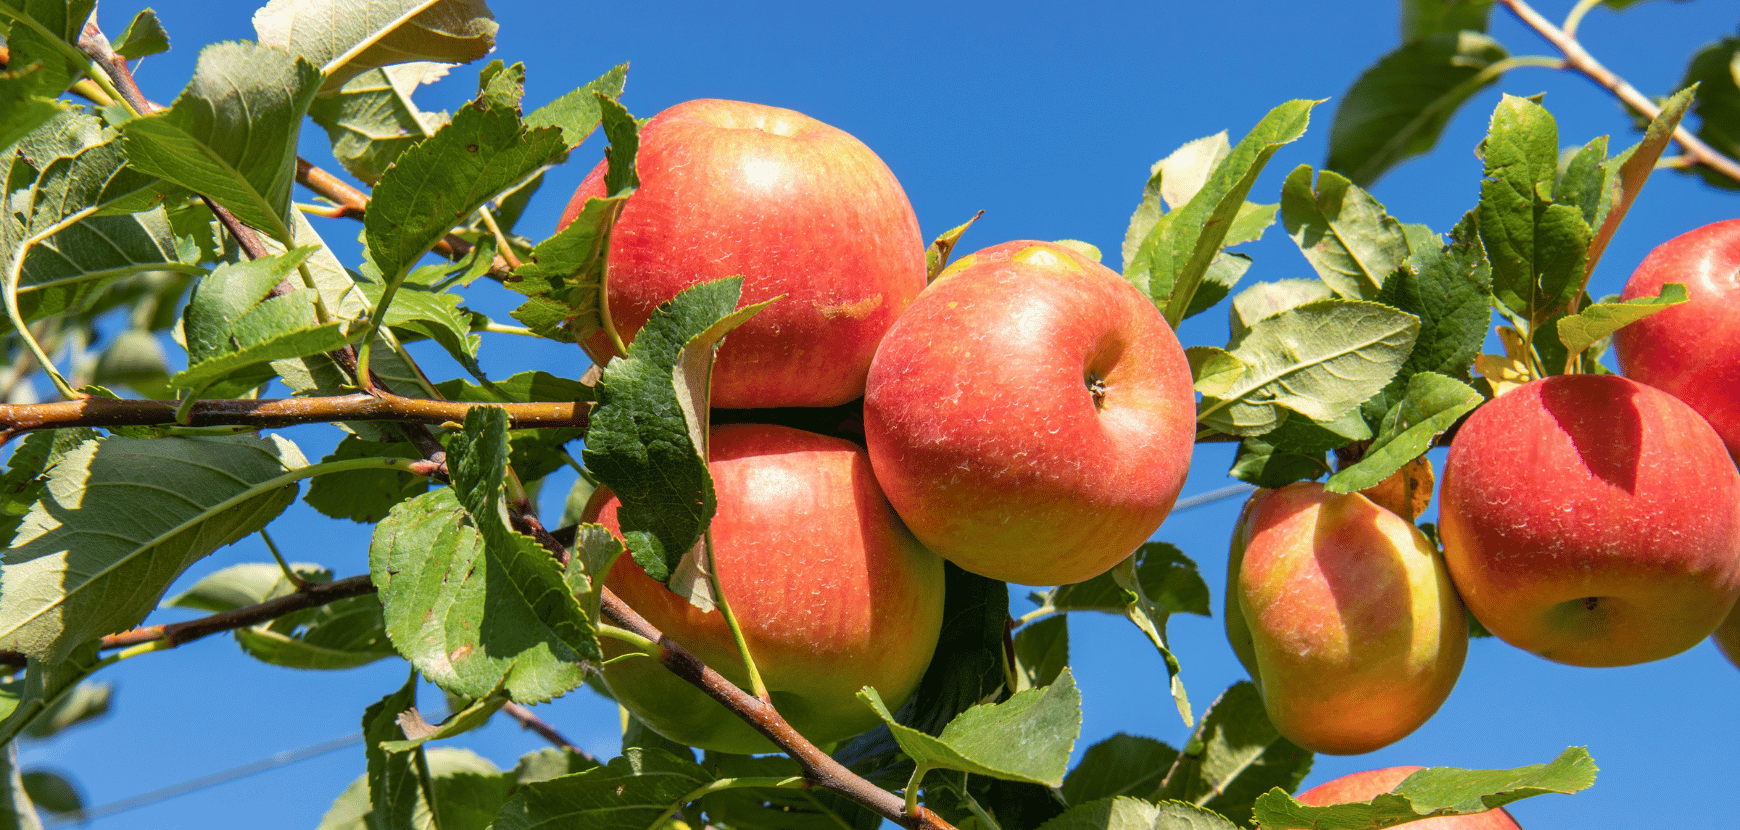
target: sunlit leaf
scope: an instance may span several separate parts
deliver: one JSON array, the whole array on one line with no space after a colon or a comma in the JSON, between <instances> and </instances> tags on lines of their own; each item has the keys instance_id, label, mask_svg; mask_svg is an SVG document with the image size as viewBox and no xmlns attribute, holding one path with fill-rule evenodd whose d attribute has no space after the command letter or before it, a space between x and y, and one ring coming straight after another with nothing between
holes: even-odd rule
<instances>
[{"instance_id":1,"label":"sunlit leaf","mask_svg":"<svg viewBox=\"0 0 1740 830\"><path fill-rule=\"evenodd\" d=\"M303 56L322 73L321 94L331 93L357 74L387 65L416 61L463 63L485 56L493 47L497 26L484 0L272 0L253 14L253 22L259 42Z\"/></svg>"}]
</instances>

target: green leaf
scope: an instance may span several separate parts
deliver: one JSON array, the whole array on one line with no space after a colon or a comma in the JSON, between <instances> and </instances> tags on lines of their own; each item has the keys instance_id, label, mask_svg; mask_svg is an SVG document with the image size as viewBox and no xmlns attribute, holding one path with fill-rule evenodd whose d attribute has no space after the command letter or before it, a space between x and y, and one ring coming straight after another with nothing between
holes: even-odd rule
<instances>
[{"instance_id":1,"label":"green leaf","mask_svg":"<svg viewBox=\"0 0 1740 830\"><path fill-rule=\"evenodd\" d=\"M396 330L402 342L411 342L422 337L434 340L457 362L476 378L483 379L484 373L477 360L482 338L471 331L472 316L462 305L463 297L450 292L439 292L407 284L396 293L392 303L383 316L385 325ZM372 301L379 302L380 284L365 283L360 286Z\"/></svg>"},{"instance_id":2,"label":"green leaf","mask_svg":"<svg viewBox=\"0 0 1740 830\"><path fill-rule=\"evenodd\" d=\"M57 773L41 769L23 771L21 778L25 792L39 809L58 814L58 817L77 820L85 807L84 797L77 786L69 779Z\"/></svg>"},{"instance_id":3,"label":"green leaf","mask_svg":"<svg viewBox=\"0 0 1740 830\"><path fill-rule=\"evenodd\" d=\"M1651 121L1641 142L1607 161L1605 166L1610 178L1616 179L1610 188L1610 205L1599 221L1592 222L1596 229L1587 253L1585 272L1592 275L1607 245L1655 167L1662 154L1672 141L1672 136L1693 100L1694 89L1687 87L1663 102L1660 113ZM1740 89L1734 89L1733 96L1735 115L1736 135L1740 135ZM1736 54L1734 66L1740 74L1740 53ZM1720 177L1732 187L1732 182ZM1729 83L1740 82L1739 77Z\"/></svg>"},{"instance_id":4,"label":"green leaf","mask_svg":"<svg viewBox=\"0 0 1740 830\"><path fill-rule=\"evenodd\" d=\"M507 799L514 782L513 774L500 772L493 764L470 750L437 746L421 750L434 796L434 811L429 811L426 799L419 795L409 819L393 826L377 819L371 804L369 778L366 773L353 781L335 801L316 830L385 830L390 827L418 830L485 830Z\"/></svg>"},{"instance_id":5,"label":"green leaf","mask_svg":"<svg viewBox=\"0 0 1740 830\"><path fill-rule=\"evenodd\" d=\"M1326 489L1338 493L1347 493L1375 486L1430 449L1436 437L1486 400L1479 392L1458 380L1432 372L1420 372L1409 378L1404 397L1385 417L1382 426L1361 461L1337 471L1326 483Z\"/></svg>"},{"instance_id":6,"label":"green leaf","mask_svg":"<svg viewBox=\"0 0 1740 830\"><path fill-rule=\"evenodd\" d=\"M1656 297L1643 297L1621 302L1603 302L1588 306L1574 315L1557 320L1557 335L1571 357L1576 356L1593 344L1631 323L1687 301L1685 285L1677 283L1663 284L1660 294Z\"/></svg>"},{"instance_id":7,"label":"green leaf","mask_svg":"<svg viewBox=\"0 0 1740 830\"><path fill-rule=\"evenodd\" d=\"M1186 203L1203 185L1219 164L1232 151L1226 132L1222 132L1190 141L1151 166L1150 177L1144 189L1143 198L1132 215L1122 246L1122 259L1125 275L1145 293L1149 293L1146 272L1132 269L1143 242L1168 208L1176 209Z\"/></svg>"},{"instance_id":8,"label":"green leaf","mask_svg":"<svg viewBox=\"0 0 1740 830\"><path fill-rule=\"evenodd\" d=\"M92 639L75 647L63 658L48 662L33 656L27 660L23 678L0 685L0 744L9 743L45 713L54 710L62 699L77 692L83 680L100 667L97 639Z\"/></svg>"},{"instance_id":9,"label":"green leaf","mask_svg":"<svg viewBox=\"0 0 1740 830\"><path fill-rule=\"evenodd\" d=\"M291 189L295 174L296 146L300 123L318 87L319 75L314 67L287 52L254 43L230 41L211 45L201 51L193 79L169 109L129 121L121 127L128 160L135 167L204 195L233 212L237 218L285 244L292 244Z\"/></svg>"},{"instance_id":10,"label":"green leaf","mask_svg":"<svg viewBox=\"0 0 1740 830\"><path fill-rule=\"evenodd\" d=\"M9 741L0 752L0 786L4 786L5 792L0 799L0 828L7 830L42 830L43 825L30 796L27 792L18 761L17 744Z\"/></svg>"},{"instance_id":11,"label":"green leaf","mask_svg":"<svg viewBox=\"0 0 1740 830\"><path fill-rule=\"evenodd\" d=\"M389 752L402 752L420 747L431 740L445 740L481 727L509 701L505 695L498 692L478 698L436 725L428 724L414 706L399 713L396 720L405 736L406 740L390 740L380 743L381 748Z\"/></svg>"},{"instance_id":12,"label":"green leaf","mask_svg":"<svg viewBox=\"0 0 1740 830\"><path fill-rule=\"evenodd\" d=\"M370 553L371 571L383 605L388 634L401 654L442 689L470 697L484 697L503 684L514 700L534 704L563 694L583 682L587 666L600 658L591 620L571 594L553 558L533 541L507 528L500 511L507 450L505 414L497 408L479 407L468 412L463 435L449 444L452 487L428 493L397 505L376 530Z\"/></svg>"},{"instance_id":13,"label":"green leaf","mask_svg":"<svg viewBox=\"0 0 1740 830\"><path fill-rule=\"evenodd\" d=\"M10 53L8 62L11 67L27 67L40 62L41 68L34 74L35 94L47 98L54 98L67 90L73 82L84 76L89 62L77 45L83 26L95 11L97 0L4 0L0 5L5 11L0 20L12 24L5 37Z\"/></svg>"},{"instance_id":14,"label":"green leaf","mask_svg":"<svg viewBox=\"0 0 1740 830\"><path fill-rule=\"evenodd\" d=\"M1297 787L1311 767L1312 753L1288 741L1277 732L1269 720L1256 687L1246 680L1229 687L1211 706L1188 743L1176 770L1156 797L1182 801L1210 809L1240 824L1250 823L1253 802L1266 791L1278 787L1289 791Z\"/></svg>"},{"instance_id":15,"label":"green leaf","mask_svg":"<svg viewBox=\"0 0 1740 830\"><path fill-rule=\"evenodd\" d=\"M366 776L371 810L376 826L384 828L414 827L414 813L421 807L427 813L429 797L418 778L427 776L426 767L419 772L425 760L420 749L412 753L391 753L381 747L384 742L401 738L402 732L397 721L397 714L415 705L417 676L414 670L400 689L366 708L362 720L367 768Z\"/></svg>"},{"instance_id":16,"label":"green leaf","mask_svg":"<svg viewBox=\"0 0 1740 830\"><path fill-rule=\"evenodd\" d=\"M1440 33L1451 33L1467 30L1487 32L1492 0L1404 0L1401 4L1401 41L1405 43L1427 36Z\"/></svg>"},{"instance_id":17,"label":"green leaf","mask_svg":"<svg viewBox=\"0 0 1740 830\"><path fill-rule=\"evenodd\" d=\"M1177 802L1152 803L1132 798L1120 796L1077 806L1040 826L1039 830L1236 830L1236 826L1224 817L1210 811Z\"/></svg>"},{"instance_id":18,"label":"green leaf","mask_svg":"<svg viewBox=\"0 0 1740 830\"><path fill-rule=\"evenodd\" d=\"M621 500L618 515L625 541L635 559L653 579L669 583L681 559L699 541L717 506L704 459L709 378L713 354L721 338L768 303L737 309L742 279L734 277L692 286L658 309L632 342L626 357L612 362L599 379L583 456L587 467Z\"/></svg>"},{"instance_id":19,"label":"green leaf","mask_svg":"<svg viewBox=\"0 0 1740 830\"><path fill-rule=\"evenodd\" d=\"M58 100L49 93L41 79L48 73L42 65L29 65L22 69L0 72L0 147L9 147L58 115L71 111L73 106Z\"/></svg>"},{"instance_id":20,"label":"green leaf","mask_svg":"<svg viewBox=\"0 0 1740 830\"><path fill-rule=\"evenodd\" d=\"M450 119L446 112L426 113L411 100L418 86L435 82L446 75L449 64L426 62L407 62L372 69L357 75L329 94L315 99L308 109L309 117L326 130L335 158L355 177L373 186L384 172L406 149L431 136Z\"/></svg>"},{"instance_id":21,"label":"green leaf","mask_svg":"<svg viewBox=\"0 0 1740 830\"><path fill-rule=\"evenodd\" d=\"M1016 691L1047 686L1054 682L1069 662L1069 641L1066 615L1058 615L1036 621L1021 628L1014 636L1014 666L1017 683Z\"/></svg>"},{"instance_id":22,"label":"green leaf","mask_svg":"<svg viewBox=\"0 0 1740 830\"><path fill-rule=\"evenodd\" d=\"M1495 82L1507 51L1494 39L1476 31L1445 31L1411 41L1385 56L1358 77L1342 98L1331 129L1328 155L1323 168L1340 172L1357 185L1368 187L1387 171L1407 159L1430 151L1459 105Z\"/></svg>"},{"instance_id":23,"label":"green leaf","mask_svg":"<svg viewBox=\"0 0 1740 830\"><path fill-rule=\"evenodd\" d=\"M24 731L25 735L40 740L49 738L70 727L102 716L108 712L113 698L113 685L109 683L84 682L75 685L44 708Z\"/></svg>"},{"instance_id":24,"label":"green leaf","mask_svg":"<svg viewBox=\"0 0 1740 830\"><path fill-rule=\"evenodd\" d=\"M1195 564L1176 547L1166 543L1147 543L1133 555L1135 572L1144 593L1151 601L1169 613L1186 613L1211 616L1208 589ZM1113 573L1109 572L1084 582L1060 586L1031 597L1046 612L1094 611L1125 616L1130 603L1129 592L1120 587Z\"/></svg>"},{"instance_id":25,"label":"green leaf","mask_svg":"<svg viewBox=\"0 0 1740 830\"><path fill-rule=\"evenodd\" d=\"M1586 279L1585 258L1593 233L1579 206L1555 203L1549 196L1558 176L1558 132L1553 118L1540 104L1508 94L1495 110L1485 145L1485 172L1478 211L1480 237L1492 266L1493 289L1496 298L1515 314L1538 325L1577 297Z\"/></svg>"},{"instance_id":26,"label":"green leaf","mask_svg":"<svg viewBox=\"0 0 1740 830\"><path fill-rule=\"evenodd\" d=\"M1331 471L1325 459L1325 453L1353 442L1372 438L1372 432L1356 409L1331 422L1319 423L1296 413L1285 412L1277 427L1264 435L1248 438L1243 441L1229 474L1236 478L1263 487L1277 488L1296 481L1316 478Z\"/></svg>"},{"instance_id":27,"label":"green leaf","mask_svg":"<svg viewBox=\"0 0 1740 830\"><path fill-rule=\"evenodd\" d=\"M1573 747L1567 749L1551 762L1504 770L1471 770L1437 767L1418 771L1403 781L1392 794L1379 795L1369 802L1319 807L1302 805L1279 788L1264 794L1256 802L1255 817L1263 830L1287 830L1294 828L1336 827L1351 830L1375 830L1426 817L1464 815L1499 807L1524 798L1547 793L1572 793L1592 785L1597 769L1584 748Z\"/></svg>"},{"instance_id":28,"label":"green leaf","mask_svg":"<svg viewBox=\"0 0 1740 830\"><path fill-rule=\"evenodd\" d=\"M1067 776L1061 790L1067 803L1074 806L1114 796L1128 796L1144 798L1159 791L1161 783L1178 759L1179 752L1163 742L1150 738L1122 733L1118 733L1089 747L1078 764Z\"/></svg>"},{"instance_id":29,"label":"green leaf","mask_svg":"<svg viewBox=\"0 0 1740 830\"><path fill-rule=\"evenodd\" d=\"M1302 305L1257 322L1230 353L1247 365L1247 370L1224 393L1202 398L1198 418L1203 425L1230 435L1252 436L1269 432L1279 423L1283 407L1321 422L1332 421L1383 388L1400 368L1413 347L1421 325L1419 318L1378 303L1343 300L1324 300Z\"/></svg>"},{"instance_id":30,"label":"green leaf","mask_svg":"<svg viewBox=\"0 0 1740 830\"><path fill-rule=\"evenodd\" d=\"M1383 206L1361 188L1329 169L1317 175L1316 190L1312 186L1312 168L1303 164L1290 173L1283 186L1281 206L1283 221L1291 237L1321 278L1339 296L1350 299L1373 299L1391 274L1400 266L1409 252L1408 243L1400 223L1385 212Z\"/></svg>"},{"instance_id":31,"label":"green leaf","mask_svg":"<svg viewBox=\"0 0 1740 830\"><path fill-rule=\"evenodd\" d=\"M646 830L671 807L680 805L714 778L693 762L660 750L631 748L605 766L528 785L522 788L506 803L491 830L538 830L551 827L583 827L592 830Z\"/></svg>"},{"instance_id":32,"label":"green leaf","mask_svg":"<svg viewBox=\"0 0 1740 830\"><path fill-rule=\"evenodd\" d=\"M0 611L0 646L58 662L80 643L134 626L152 609L167 586L191 564L216 549L257 531L296 499L295 482L261 489L307 463L293 444L276 435L150 439L111 438L88 441L71 451L49 472L46 493L25 518L13 547L0 558L0 593L8 599Z\"/></svg>"},{"instance_id":33,"label":"green leaf","mask_svg":"<svg viewBox=\"0 0 1740 830\"><path fill-rule=\"evenodd\" d=\"M842 794L818 787L732 787L707 794L695 803L710 826L767 830L877 830L884 825L880 816ZM782 756L747 756L710 753L703 763L709 774L721 779L802 780L802 771L792 759Z\"/></svg>"},{"instance_id":34,"label":"green leaf","mask_svg":"<svg viewBox=\"0 0 1740 830\"><path fill-rule=\"evenodd\" d=\"M521 756L512 772L517 786L548 780L564 775L580 772L601 766L596 761L571 748L544 747Z\"/></svg>"},{"instance_id":35,"label":"green leaf","mask_svg":"<svg viewBox=\"0 0 1740 830\"><path fill-rule=\"evenodd\" d=\"M1235 295L1229 309L1231 336L1229 342L1235 344L1244 337L1256 322L1309 302L1329 298L1334 295L1329 286L1320 279L1290 279L1255 284Z\"/></svg>"},{"instance_id":36,"label":"green leaf","mask_svg":"<svg viewBox=\"0 0 1740 830\"><path fill-rule=\"evenodd\" d=\"M1712 147L1730 158L1740 158L1740 37L1730 36L1705 46L1690 59L1684 77L1676 87L1682 90L1697 84L1697 98L1691 110L1702 120L1696 135ZM1722 173L1699 166L1695 168L1707 183L1730 189L1740 186Z\"/></svg>"},{"instance_id":37,"label":"green leaf","mask_svg":"<svg viewBox=\"0 0 1740 830\"><path fill-rule=\"evenodd\" d=\"M1067 668L1055 683L1047 687L1019 692L1003 703L975 706L959 715L934 737L897 723L873 688L867 687L857 695L881 715L905 753L917 762L921 770L950 769L1007 780L1060 786L1081 724L1080 695Z\"/></svg>"},{"instance_id":38,"label":"green leaf","mask_svg":"<svg viewBox=\"0 0 1740 830\"><path fill-rule=\"evenodd\" d=\"M598 78L563 95L526 115L524 120L529 128L552 126L561 128L564 146L572 147L579 145L599 126L603 118L603 108L600 97L614 101L622 94L628 64L619 64Z\"/></svg>"},{"instance_id":39,"label":"green leaf","mask_svg":"<svg viewBox=\"0 0 1740 830\"><path fill-rule=\"evenodd\" d=\"M311 254L312 248L299 248L282 255L222 265L196 285L190 298L183 325L188 351L189 368L170 377L171 384L212 397L227 397L254 389L277 374L268 363L328 352L344 347L352 338L342 322L321 322L316 315L317 291L303 287L280 296L267 296Z\"/></svg>"},{"instance_id":40,"label":"green leaf","mask_svg":"<svg viewBox=\"0 0 1740 830\"><path fill-rule=\"evenodd\" d=\"M380 601L370 594L293 612L263 623L235 629L232 634L245 653L268 664L301 669L349 669L396 655L387 637ZM165 601L164 605L221 613L291 595L297 590L276 563L245 563L224 568L205 577L182 594ZM332 572L315 565L298 563L291 567L303 580L317 584L331 580Z\"/></svg>"},{"instance_id":41,"label":"green leaf","mask_svg":"<svg viewBox=\"0 0 1740 830\"><path fill-rule=\"evenodd\" d=\"M1472 238L1473 233L1466 221L1452 235L1451 244L1421 244L1410 257L1405 267L1390 276L1376 300L1420 318L1421 328L1403 366L1379 394L1366 401L1362 408L1367 419L1375 424L1401 400L1410 379L1418 372L1432 372L1465 381L1488 332L1492 302L1490 269L1481 246Z\"/></svg>"},{"instance_id":42,"label":"green leaf","mask_svg":"<svg viewBox=\"0 0 1740 830\"><path fill-rule=\"evenodd\" d=\"M927 283L936 279L946 267L953 251L965 233L984 214L982 209L971 218L962 224L949 229L938 235L926 249L926 275Z\"/></svg>"},{"instance_id":43,"label":"green leaf","mask_svg":"<svg viewBox=\"0 0 1740 830\"><path fill-rule=\"evenodd\" d=\"M428 491L429 479L398 470L385 468L351 470L318 476L312 482L303 500L324 515L360 523L374 524L382 520L395 505ZM322 462L369 457L419 459L422 454L410 443L386 443L370 441L347 435Z\"/></svg>"},{"instance_id":44,"label":"green leaf","mask_svg":"<svg viewBox=\"0 0 1740 830\"><path fill-rule=\"evenodd\" d=\"M167 34L156 17L154 10L148 8L138 12L112 46L116 53L131 60L165 52L170 49L170 42Z\"/></svg>"},{"instance_id":45,"label":"green leaf","mask_svg":"<svg viewBox=\"0 0 1740 830\"><path fill-rule=\"evenodd\" d=\"M1125 274L1139 285L1146 284L1150 295L1175 327L1182 320L1209 265L1227 241L1229 231L1259 173L1268 160L1279 148L1303 135L1314 101L1288 101L1270 111L1215 169L1203 186L1181 207L1160 217L1148 232Z\"/></svg>"},{"instance_id":46,"label":"green leaf","mask_svg":"<svg viewBox=\"0 0 1740 830\"><path fill-rule=\"evenodd\" d=\"M253 21L259 42L301 55L317 67L324 78L320 88L322 94L332 93L353 77L374 68L410 61L466 63L484 56L492 49L498 27L483 0L273 0L254 14Z\"/></svg>"},{"instance_id":47,"label":"green leaf","mask_svg":"<svg viewBox=\"0 0 1740 830\"><path fill-rule=\"evenodd\" d=\"M552 128L526 129L511 102L482 95L462 108L431 137L404 151L375 187L364 221L369 257L390 284L394 284L453 227L491 199L567 151L559 130Z\"/></svg>"},{"instance_id":48,"label":"green leaf","mask_svg":"<svg viewBox=\"0 0 1740 830\"><path fill-rule=\"evenodd\" d=\"M96 438L98 433L86 428L32 431L17 444L7 462L8 468L0 478L0 536L10 545L17 528L46 488L44 473L71 451L85 442Z\"/></svg>"}]
</instances>

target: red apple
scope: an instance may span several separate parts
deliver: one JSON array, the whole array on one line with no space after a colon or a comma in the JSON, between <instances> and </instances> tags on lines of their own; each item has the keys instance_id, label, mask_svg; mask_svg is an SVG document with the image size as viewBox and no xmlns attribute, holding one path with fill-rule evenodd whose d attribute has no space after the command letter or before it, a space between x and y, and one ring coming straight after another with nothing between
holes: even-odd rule
<instances>
[{"instance_id":1,"label":"red apple","mask_svg":"<svg viewBox=\"0 0 1740 830\"><path fill-rule=\"evenodd\" d=\"M1296 800L1307 805L1324 806L1343 803L1368 801L1378 795L1394 791L1410 774L1425 768L1416 766L1401 766L1355 773L1327 782L1295 796ZM1448 816L1422 820L1408 826L1422 830L1521 830L1520 826L1503 807L1481 813L1462 816Z\"/></svg>"},{"instance_id":2,"label":"red apple","mask_svg":"<svg viewBox=\"0 0 1740 830\"><path fill-rule=\"evenodd\" d=\"M1195 408L1191 372L1177 339L1153 303L1118 275L1074 250L1044 242L1014 241L985 249L952 264L890 329L871 366L864 406L866 440L878 479L898 512L921 542L964 569L995 579L1041 586L1081 581L1106 572L1148 539L1165 519L1186 479L1194 440Z\"/></svg>"},{"instance_id":3,"label":"red apple","mask_svg":"<svg viewBox=\"0 0 1740 830\"><path fill-rule=\"evenodd\" d=\"M881 494L864 451L852 442L779 426L732 424L712 430L709 467L719 506L711 527L721 587L742 629L777 710L800 732L817 744L842 739L876 726L879 718L854 695L868 684L894 709L913 692L937 645L943 610L943 563L909 534ZM681 743L717 751L743 753L776 751L773 745L731 713L652 659L632 657L607 664L603 677L619 702L658 732ZM701 611L648 576L625 554L613 566L605 585L661 631L741 686L748 688L739 653L718 611ZM617 500L606 490L595 494L585 514L617 533ZM622 646L605 637L606 657L622 655Z\"/></svg>"},{"instance_id":4,"label":"red apple","mask_svg":"<svg viewBox=\"0 0 1740 830\"><path fill-rule=\"evenodd\" d=\"M1270 719L1284 736L1307 749L1334 754L1367 753L1402 739L1428 720L1448 697L1461 671L1467 648L1466 616L1438 551L1411 522L1356 493L1334 494L1314 482L1301 482L1276 490L1260 490L1250 498L1233 533L1225 616L1229 641L1260 689Z\"/></svg>"},{"instance_id":5,"label":"red apple","mask_svg":"<svg viewBox=\"0 0 1740 830\"><path fill-rule=\"evenodd\" d=\"M1740 595L1740 473L1709 424L1686 404L1659 390L1619 376L1571 375L1531 381L1483 405L1463 425L1449 450L1440 494L1441 534L1452 577L1473 614L1498 638L1554 661L1583 666L1627 665L1664 658L1688 649L1712 633Z\"/></svg>"},{"instance_id":6,"label":"red apple","mask_svg":"<svg viewBox=\"0 0 1740 830\"><path fill-rule=\"evenodd\" d=\"M1740 457L1740 218L1713 223L1677 237L1654 249L1634 272L1621 295L1624 300L1657 296L1665 283L1683 283L1689 300L1618 330L1613 343L1622 370L1629 377L1667 392L1685 402L1711 423L1733 456Z\"/></svg>"},{"instance_id":7,"label":"red apple","mask_svg":"<svg viewBox=\"0 0 1740 830\"><path fill-rule=\"evenodd\" d=\"M612 235L608 254L607 297L613 322L627 343L657 307L694 283L742 275L744 303L786 296L731 333L720 350L713 378L713 406L735 408L838 405L860 397L872 354L887 328L925 286L925 245L909 201L891 171L869 148L847 133L791 110L734 101L696 99L660 112L642 129L636 166L642 185L628 200ZM603 162L579 186L558 227L573 221L589 197L605 196ZM596 354L612 351L602 335L589 344Z\"/></svg>"}]
</instances>

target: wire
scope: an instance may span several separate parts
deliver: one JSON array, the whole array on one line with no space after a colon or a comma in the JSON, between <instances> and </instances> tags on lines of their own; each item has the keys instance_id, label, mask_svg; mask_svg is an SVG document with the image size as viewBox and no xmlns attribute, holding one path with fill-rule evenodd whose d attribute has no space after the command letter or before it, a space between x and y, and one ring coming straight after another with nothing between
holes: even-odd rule
<instances>
[{"instance_id":1,"label":"wire","mask_svg":"<svg viewBox=\"0 0 1740 830\"><path fill-rule=\"evenodd\" d=\"M129 797L71 814L46 825L50 828L86 824L112 815L164 801L175 797L358 745L363 742L363 734L359 732L302 748L278 753L267 758Z\"/></svg>"},{"instance_id":2,"label":"wire","mask_svg":"<svg viewBox=\"0 0 1740 830\"><path fill-rule=\"evenodd\" d=\"M1173 508L1173 512L1180 512L1202 506L1214 502L1251 492L1257 488L1250 484L1236 484L1225 487L1179 500Z\"/></svg>"}]
</instances>

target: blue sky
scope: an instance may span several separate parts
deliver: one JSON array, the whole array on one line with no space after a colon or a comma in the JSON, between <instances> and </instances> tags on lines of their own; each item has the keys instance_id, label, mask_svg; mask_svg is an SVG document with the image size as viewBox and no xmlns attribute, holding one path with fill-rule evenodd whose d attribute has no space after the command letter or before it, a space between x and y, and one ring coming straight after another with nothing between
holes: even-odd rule
<instances>
[{"instance_id":1,"label":"blue sky","mask_svg":"<svg viewBox=\"0 0 1740 830\"><path fill-rule=\"evenodd\" d=\"M1397 40L1397 9L1392 3L693 3L539 4L497 1L500 58L527 63L527 105L541 104L625 61L632 61L624 103L640 117L693 97L735 98L797 109L855 134L881 155L903 182L928 238L985 209L962 251L1020 238L1086 240L1106 250L1111 266L1151 163L1185 141L1227 129L1235 140L1273 106L1292 98L1333 98ZM1707 643L1669 660L1623 669L1579 669L1550 664L1491 639L1473 642L1460 684L1437 716L1411 737L1369 756L1319 758L1307 786L1356 770L1403 764L1506 767L1547 761L1568 745L1586 745L1602 770L1591 791L1524 801L1512 811L1528 828L1709 826L1709 807L1694 795L1727 785L1740 730L1740 673ZM253 662L222 636L121 663L99 677L118 686L112 715L22 752L25 764L59 767L82 783L90 803L101 804L354 732L362 709L402 683L406 669L396 660L338 673L295 672ZM310 828L364 764L360 746L101 820L97 828ZM1075 666L1086 709L1081 748L1120 730L1180 743L1186 734L1166 694L1161 662L1134 628L1119 619L1082 616L1071 620ZM1695 47L1735 32L1732 4L1645 4L1621 14L1597 10L1583 24L1583 41L1594 54L1649 95L1667 93ZM1394 216L1446 231L1476 199L1481 169L1473 154L1498 93L1472 100L1452 123L1436 153L1391 172L1372 190ZM1596 296L1614 293L1651 247L1686 230L1740 214L1740 197L1663 173L1643 192L1589 287ZM187 79L200 44L253 36L247 5L170 0L154 4L177 49L139 67L147 95L168 103ZM1528 68L1504 79L1503 91L1545 95L1566 144L1614 133L1616 148L1631 144L1627 119L1609 95L1578 76ZM320 562L343 576L366 571L367 530L296 507L274 535L291 560ZM1219 620L1180 616L1170 631L1197 712L1243 674L1226 645ZM1237 499L1173 518L1156 535L1191 554L1218 595ZM583 689L537 711L594 754L615 754L615 708ZM575 349L501 337L485 340L484 363L498 377L533 367L576 376L585 364ZM1272 159L1252 198L1275 202L1282 177L1298 163L1321 164L1334 101L1319 108L1306 135ZM520 227L535 236L550 233L568 195L600 151L589 144L543 188ZM1308 277L1311 269L1280 228L1244 250L1256 259L1247 281ZM457 741L506 766L543 743L502 719ZM1231 448L1200 447L1185 495L1225 487ZM462 67L418 97L426 109L453 108L474 91L474 68ZM258 540L248 540L195 565L182 584L227 564L270 559ZM1179 334L1187 345L1225 343L1225 316L1217 311L1190 320ZM1549 51L1501 10L1492 31L1515 55ZM318 226L349 264L355 265L354 225L333 221ZM516 302L507 292L480 284L475 306L500 317ZM141 3L104 2L100 21L113 37ZM304 155L333 169L324 134L311 126L303 135ZM290 430L311 458L330 447L330 429ZM556 477L543 495L552 522L569 479ZM1571 2L1541 0L1543 14L1561 18ZM458 369L431 356L429 372L448 377ZM428 693L423 708L440 710L439 696Z\"/></svg>"}]
</instances>

